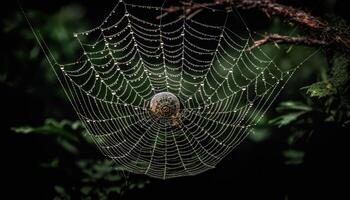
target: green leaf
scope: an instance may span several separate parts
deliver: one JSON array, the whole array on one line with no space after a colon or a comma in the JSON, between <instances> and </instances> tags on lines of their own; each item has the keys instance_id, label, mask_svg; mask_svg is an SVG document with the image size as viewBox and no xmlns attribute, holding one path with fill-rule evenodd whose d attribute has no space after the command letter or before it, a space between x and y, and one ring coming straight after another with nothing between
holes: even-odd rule
<instances>
[{"instance_id":1,"label":"green leaf","mask_svg":"<svg viewBox=\"0 0 350 200\"><path fill-rule=\"evenodd\" d=\"M313 109L308 105L304 104L303 102L291 101L283 101L285 102L281 102L276 109L279 112L287 111L291 110L300 111L310 111Z\"/></svg>"},{"instance_id":2,"label":"green leaf","mask_svg":"<svg viewBox=\"0 0 350 200\"><path fill-rule=\"evenodd\" d=\"M59 199L70 200L71 198L69 194L68 194L64 188L64 187L56 185L55 187L54 185L54 189L59 196L60 197L55 197L55 199Z\"/></svg>"},{"instance_id":3,"label":"green leaf","mask_svg":"<svg viewBox=\"0 0 350 200\"><path fill-rule=\"evenodd\" d=\"M57 138L57 143L63 147L63 149L70 153L77 155L79 152L79 150L72 144L66 140L65 140L61 138Z\"/></svg>"},{"instance_id":4,"label":"green leaf","mask_svg":"<svg viewBox=\"0 0 350 200\"><path fill-rule=\"evenodd\" d=\"M141 189L145 187L145 183L144 182L140 182L137 184L137 188Z\"/></svg>"},{"instance_id":5,"label":"green leaf","mask_svg":"<svg viewBox=\"0 0 350 200\"><path fill-rule=\"evenodd\" d=\"M302 151L290 149L291 150L287 150L283 152L283 154L286 159L285 164L290 165L296 165L300 164L304 162L304 157L305 153Z\"/></svg>"},{"instance_id":6,"label":"green leaf","mask_svg":"<svg viewBox=\"0 0 350 200\"><path fill-rule=\"evenodd\" d=\"M293 101L286 101L279 104L276 109L278 112L285 113L275 118L270 120L269 123L277 126L280 127L290 124L293 122L294 122L301 116L311 111L312 111L312 107L301 102Z\"/></svg>"},{"instance_id":7,"label":"green leaf","mask_svg":"<svg viewBox=\"0 0 350 200\"><path fill-rule=\"evenodd\" d=\"M255 142L261 142L267 139L271 136L271 131L269 129L265 128L255 128L254 131L252 131L249 135L249 139Z\"/></svg>"},{"instance_id":8,"label":"green leaf","mask_svg":"<svg viewBox=\"0 0 350 200\"><path fill-rule=\"evenodd\" d=\"M35 132L35 129L31 127L27 126L23 126L25 127L17 127L10 129L13 131L17 133L27 134Z\"/></svg>"},{"instance_id":9,"label":"green leaf","mask_svg":"<svg viewBox=\"0 0 350 200\"><path fill-rule=\"evenodd\" d=\"M308 86L301 88L302 89L306 89L306 93L311 97L318 97L320 98L328 96L333 95L337 92L338 89L345 85L346 85L349 80L349 74L348 67L350 63L350 59L345 55L341 54L337 54L333 57L332 62L332 69L327 80L322 81L314 83Z\"/></svg>"},{"instance_id":10,"label":"green leaf","mask_svg":"<svg viewBox=\"0 0 350 200\"><path fill-rule=\"evenodd\" d=\"M328 96L332 95L336 93L336 90L332 83L328 81L323 81L321 82L317 82L305 87L304 87L300 89L304 89L308 90L305 92L311 97L319 97L319 98Z\"/></svg>"},{"instance_id":11,"label":"green leaf","mask_svg":"<svg viewBox=\"0 0 350 200\"><path fill-rule=\"evenodd\" d=\"M65 189L61 186L55 185L57 186L54 186L55 191L60 194L65 193Z\"/></svg>"},{"instance_id":12,"label":"green leaf","mask_svg":"<svg viewBox=\"0 0 350 200\"><path fill-rule=\"evenodd\" d=\"M112 188L107 188L106 190L107 194L114 193L112 192L119 194L121 193L121 188L119 187L110 187Z\"/></svg>"},{"instance_id":13,"label":"green leaf","mask_svg":"<svg viewBox=\"0 0 350 200\"><path fill-rule=\"evenodd\" d=\"M59 164L59 160L60 159L56 158L52 160L51 161L46 163L42 163L41 166L45 168L58 168Z\"/></svg>"},{"instance_id":14,"label":"green leaf","mask_svg":"<svg viewBox=\"0 0 350 200\"><path fill-rule=\"evenodd\" d=\"M109 181L116 181L114 182L119 181L123 178L121 176L117 175L112 175L110 174L106 176L105 179Z\"/></svg>"},{"instance_id":15,"label":"green leaf","mask_svg":"<svg viewBox=\"0 0 350 200\"><path fill-rule=\"evenodd\" d=\"M38 57L40 50L38 46L37 46L33 47L33 48L30 52L29 58L32 59L34 59Z\"/></svg>"},{"instance_id":16,"label":"green leaf","mask_svg":"<svg viewBox=\"0 0 350 200\"><path fill-rule=\"evenodd\" d=\"M135 185L137 184L133 183L129 185L129 189L131 190L135 188L137 186Z\"/></svg>"},{"instance_id":17,"label":"green leaf","mask_svg":"<svg viewBox=\"0 0 350 200\"><path fill-rule=\"evenodd\" d=\"M83 186L80 190L82 194L87 195L91 193L92 189L92 187L90 186Z\"/></svg>"},{"instance_id":18,"label":"green leaf","mask_svg":"<svg viewBox=\"0 0 350 200\"><path fill-rule=\"evenodd\" d=\"M289 124L297 120L301 115L305 114L305 112L292 112L294 113L289 113L282 115L279 116L269 121L270 124L277 125L279 127L281 127Z\"/></svg>"},{"instance_id":19,"label":"green leaf","mask_svg":"<svg viewBox=\"0 0 350 200\"><path fill-rule=\"evenodd\" d=\"M76 124L66 120L59 122L53 119L48 118L45 122L44 125L37 127L24 126L22 127L16 127L12 128L13 131L17 133L28 134L51 135L61 137L69 141L77 142L80 140L75 136L74 132L74 128L77 126Z\"/></svg>"}]
</instances>

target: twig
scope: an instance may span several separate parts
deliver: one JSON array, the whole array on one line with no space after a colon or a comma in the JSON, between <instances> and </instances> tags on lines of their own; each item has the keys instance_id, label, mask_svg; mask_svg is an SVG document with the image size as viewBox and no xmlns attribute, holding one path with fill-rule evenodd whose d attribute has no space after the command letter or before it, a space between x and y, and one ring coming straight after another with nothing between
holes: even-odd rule
<instances>
[{"instance_id":1,"label":"twig","mask_svg":"<svg viewBox=\"0 0 350 200\"><path fill-rule=\"evenodd\" d=\"M278 15L282 16L302 25L308 26L308 27L317 29L326 27L326 23L321 21L317 18L312 16L304 11L287 6L277 3L272 0L214 0L213 3L195 3L191 4L183 2L184 6L171 6L167 8L163 8L163 13L171 13L181 11L185 9L186 14L188 14L204 7L213 8L219 6L229 6L233 5L238 8L245 9L259 9L263 11L267 16Z\"/></svg>"},{"instance_id":2,"label":"twig","mask_svg":"<svg viewBox=\"0 0 350 200\"><path fill-rule=\"evenodd\" d=\"M255 41L254 44L247 50L250 50L257 47L271 42L275 44L292 44L296 45L315 46L324 46L328 45L327 42L314 38L308 37L293 37L280 35L276 34L271 34L273 35L268 35L259 40Z\"/></svg>"},{"instance_id":3,"label":"twig","mask_svg":"<svg viewBox=\"0 0 350 200\"><path fill-rule=\"evenodd\" d=\"M273 35L267 36L261 40L256 42L253 47L257 45L259 46L268 42L283 43L304 45L311 46L317 45L318 46L331 46L344 52L350 54L350 32L346 30L331 26L329 23L311 15L311 14L299 9L277 3L275 0L213 0L213 3L201 3L191 4L183 2L183 6L172 6L167 8L163 8L163 13L169 13L183 11L188 15L191 13L196 13L204 7L214 8L220 6L228 7L232 5L243 10L256 9L260 10L265 13L269 17L275 15L282 17L289 21L302 26L309 30L311 30L314 36L311 38L307 37L303 38L295 38L287 36L281 36ZM193 16L193 14L189 16Z\"/></svg>"},{"instance_id":4,"label":"twig","mask_svg":"<svg viewBox=\"0 0 350 200\"><path fill-rule=\"evenodd\" d=\"M261 10L269 17L275 15L277 15L287 19L292 22L294 22L300 25L313 29L322 29L326 27L327 27L327 23L323 21L322 21L318 18L313 16L306 12L305 11L281 4L271 0L233 0L235 6L242 9L257 9Z\"/></svg>"}]
</instances>

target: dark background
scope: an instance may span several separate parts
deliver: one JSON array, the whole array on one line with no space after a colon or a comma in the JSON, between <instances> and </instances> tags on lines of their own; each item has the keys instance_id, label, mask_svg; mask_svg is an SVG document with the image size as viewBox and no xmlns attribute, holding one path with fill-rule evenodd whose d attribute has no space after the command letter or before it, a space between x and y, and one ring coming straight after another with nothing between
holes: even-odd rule
<instances>
[{"instance_id":1,"label":"dark background","mask_svg":"<svg viewBox=\"0 0 350 200\"><path fill-rule=\"evenodd\" d=\"M147 184L139 189L124 188L124 193L108 199L183 199L193 196L193 198L234 199L349 199L347 188L349 169L347 165L349 148L348 129L337 122L327 122L322 114L323 99L308 97L301 88L322 79L330 70L322 52L298 72L267 115L267 121L279 115L274 109L280 102L288 100L300 101L322 110L311 114L303 119L302 124L292 124L279 128L266 122L262 128L261 139L248 138L220 163L217 168L193 177L184 177L162 181L131 174L130 182L147 179ZM54 188L57 184L66 188L76 184L80 184L81 174L74 173L80 170L72 167L77 160L82 158L101 159L102 155L93 147L78 144L79 156L67 155L61 148L57 147L55 136L35 134L19 134L10 129L14 127L30 126L37 127L42 126L47 118L53 118L59 121L66 119L73 121L77 120L72 108L62 93L62 89L39 51L33 50L37 45L30 34L29 28L20 12L18 4L14 3L6 5L2 4L1 28L2 32L2 53L0 74L1 114L1 141L6 142L2 145L2 180L4 184L0 187L5 191L3 199L66 199ZM41 32L44 37L61 59L75 58L74 50L78 47L71 44L74 38L60 35L56 33L65 29L70 32L98 25L114 4L114 1L53 1L20 1L32 22ZM338 21L343 18L348 24L350 17L346 0L320 0L300 1L280 1L286 4L306 10L317 16ZM256 10L242 12L251 27L263 33L272 30L280 30L289 23L281 19L275 18L269 19ZM42 163L57 157L63 164L52 170L42 167ZM301 161L288 162L288 159L299 159L288 157L288 151L296 149L303 154ZM289 139L302 131L308 132L292 144L288 143ZM104 183L96 182L92 187L105 187ZM65 12L70 5L78 6ZM76 193L71 199L81 199ZM114 184L125 184L124 175L123 180ZM74 13L78 7L80 14ZM92 199L100 198L93 195ZM299 32L304 33L302 27Z\"/></svg>"}]
</instances>

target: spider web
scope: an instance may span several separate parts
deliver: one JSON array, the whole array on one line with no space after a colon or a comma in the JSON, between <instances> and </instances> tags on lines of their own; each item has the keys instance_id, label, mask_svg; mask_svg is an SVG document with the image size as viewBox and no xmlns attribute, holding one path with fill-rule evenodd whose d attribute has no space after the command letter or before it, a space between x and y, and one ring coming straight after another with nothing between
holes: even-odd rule
<instances>
[{"instance_id":1,"label":"spider web","mask_svg":"<svg viewBox=\"0 0 350 200\"><path fill-rule=\"evenodd\" d=\"M259 47L250 49L254 41L251 32L234 8L228 9L216 9L203 7L201 12L189 17L185 13L163 14L161 7L167 5L152 5L130 4L124 1L119 1L101 25L87 31L74 34L83 49L82 56L75 62L67 64L59 64L51 56L50 61L69 99L82 122L86 127L102 153L112 159L127 171L140 174L146 174L152 177L164 179L198 174L213 168L229 153L246 138L271 105L292 75L304 62L290 69L283 70ZM171 92L179 98L181 106L179 127L172 127L169 121L159 118L151 113L149 107L152 97L159 92Z\"/></svg>"}]
</instances>

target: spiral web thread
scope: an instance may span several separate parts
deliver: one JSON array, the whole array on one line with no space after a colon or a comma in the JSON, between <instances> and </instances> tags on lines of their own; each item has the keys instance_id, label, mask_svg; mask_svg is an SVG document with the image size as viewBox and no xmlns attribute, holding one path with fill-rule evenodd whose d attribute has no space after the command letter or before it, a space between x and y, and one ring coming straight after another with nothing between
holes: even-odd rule
<instances>
[{"instance_id":1,"label":"spiral web thread","mask_svg":"<svg viewBox=\"0 0 350 200\"><path fill-rule=\"evenodd\" d=\"M83 49L83 54L75 63L59 64L51 57L50 61L76 112L101 151L124 169L130 172L148 175L152 177L164 179L198 174L213 168L245 138L259 121L293 74L303 63L290 69L281 70L261 48L249 49L254 41L248 28L235 9L216 9L203 7L203 11L192 17L177 13L164 15L160 6L147 6L119 1L102 24L95 28L84 32L74 34ZM174 128L169 121L158 118L150 112L149 105L153 96L161 92L171 92L179 98L181 105L179 116L180 125ZM238 34L234 30L245 30ZM156 16L162 16L159 20Z\"/></svg>"}]
</instances>

